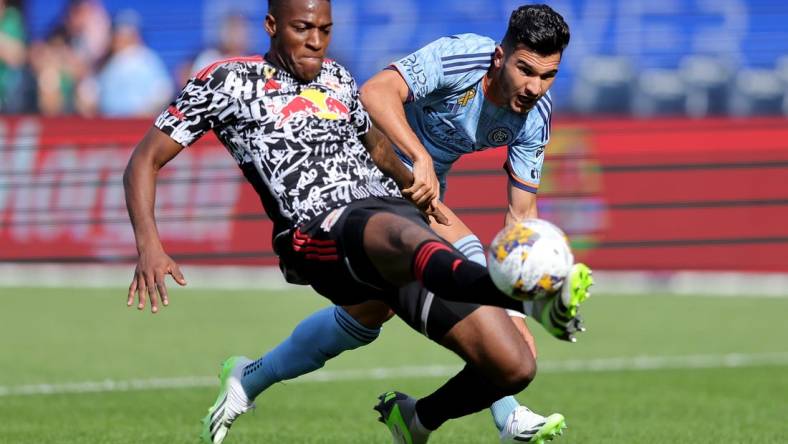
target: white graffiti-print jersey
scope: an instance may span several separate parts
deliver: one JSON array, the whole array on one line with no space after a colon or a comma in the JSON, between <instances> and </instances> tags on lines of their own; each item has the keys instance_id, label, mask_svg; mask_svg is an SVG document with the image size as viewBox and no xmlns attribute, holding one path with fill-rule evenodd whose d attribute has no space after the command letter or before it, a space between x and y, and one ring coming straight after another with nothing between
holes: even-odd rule
<instances>
[{"instance_id":1,"label":"white graffiti-print jersey","mask_svg":"<svg viewBox=\"0 0 788 444\"><path fill-rule=\"evenodd\" d=\"M178 97L156 120L154 125L184 147L192 144L208 130L213 130L260 195L264 208L275 225L275 233L303 223L324 212L370 196L400 196L396 184L377 169L359 137L370 129L370 120L359 99L355 81L346 69L334 61L326 60L318 77L308 83L299 82L288 73L260 56L224 60L208 66L190 79Z\"/></svg>"}]
</instances>

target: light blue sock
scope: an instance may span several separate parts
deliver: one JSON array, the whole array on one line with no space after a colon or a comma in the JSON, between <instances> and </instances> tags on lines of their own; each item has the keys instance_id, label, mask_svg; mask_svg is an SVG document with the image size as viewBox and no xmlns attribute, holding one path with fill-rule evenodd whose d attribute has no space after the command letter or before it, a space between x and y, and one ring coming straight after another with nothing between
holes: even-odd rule
<instances>
[{"instance_id":1,"label":"light blue sock","mask_svg":"<svg viewBox=\"0 0 788 444\"><path fill-rule=\"evenodd\" d=\"M470 260L484 266L487 266L485 251L480 239L472 234L455 241L454 246ZM518 401L512 396L508 396L493 403L490 409L496 426L499 431L503 430L507 418L519 405Z\"/></svg>"},{"instance_id":2,"label":"light blue sock","mask_svg":"<svg viewBox=\"0 0 788 444\"><path fill-rule=\"evenodd\" d=\"M508 396L493 403L490 408L495 424L500 432L505 426L506 420L511 413L521 404L512 396Z\"/></svg>"},{"instance_id":3,"label":"light blue sock","mask_svg":"<svg viewBox=\"0 0 788 444\"><path fill-rule=\"evenodd\" d=\"M484 248L479 238L473 234L471 234L460 239L453 243L454 247L456 248L467 258L472 261L486 267L487 263Z\"/></svg>"},{"instance_id":4,"label":"light blue sock","mask_svg":"<svg viewBox=\"0 0 788 444\"><path fill-rule=\"evenodd\" d=\"M253 399L272 384L308 373L323 367L326 361L338 355L344 351L354 349L370 343L378 337L381 329L370 329L360 324L339 306L331 306L318 311L299 323L289 337L259 359L247 365L241 383L249 399Z\"/></svg>"}]
</instances>

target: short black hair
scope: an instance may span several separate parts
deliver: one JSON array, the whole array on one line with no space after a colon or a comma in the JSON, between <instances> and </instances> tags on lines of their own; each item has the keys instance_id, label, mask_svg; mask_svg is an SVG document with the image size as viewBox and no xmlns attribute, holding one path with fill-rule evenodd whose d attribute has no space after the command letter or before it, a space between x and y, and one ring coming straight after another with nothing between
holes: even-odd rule
<instances>
[{"instance_id":1,"label":"short black hair","mask_svg":"<svg viewBox=\"0 0 788 444\"><path fill-rule=\"evenodd\" d=\"M286 4L288 0L268 0L268 13L273 15L276 16L280 9L283 5L285 2ZM331 1L329 0L325 0L329 2Z\"/></svg>"},{"instance_id":2,"label":"short black hair","mask_svg":"<svg viewBox=\"0 0 788 444\"><path fill-rule=\"evenodd\" d=\"M268 13L275 16L279 9L280 9L282 2L281 0L268 0Z\"/></svg>"},{"instance_id":3,"label":"short black hair","mask_svg":"<svg viewBox=\"0 0 788 444\"><path fill-rule=\"evenodd\" d=\"M524 5L513 11L510 17L507 30L503 40L503 44L513 48L521 44L540 55L547 56L557 53L562 54L570 39L569 27L564 20L562 16L547 5Z\"/></svg>"}]
</instances>

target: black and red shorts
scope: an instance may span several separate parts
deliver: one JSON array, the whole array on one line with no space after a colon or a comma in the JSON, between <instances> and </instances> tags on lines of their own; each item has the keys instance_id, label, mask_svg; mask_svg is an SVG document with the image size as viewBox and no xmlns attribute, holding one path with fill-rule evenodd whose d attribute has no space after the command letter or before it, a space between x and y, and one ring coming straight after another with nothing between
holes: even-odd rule
<instances>
[{"instance_id":1,"label":"black and red shorts","mask_svg":"<svg viewBox=\"0 0 788 444\"><path fill-rule=\"evenodd\" d=\"M403 199L373 197L354 202L346 206L326 212L309 222L276 236L274 248L280 257L280 267L290 283L309 284L319 293L337 305L356 305L372 299L383 300L410 326L431 339L439 341L453 326L473 312L480 305L447 301L436 297L416 282L398 289L385 281L372 265L363 248L363 234L368 220L375 214L381 212L393 213L429 229L427 219L416 207Z\"/></svg>"},{"instance_id":2,"label":"black and red shorts","mask_svg":"<svg viewBox=\"0 0 788 444\"><path fill-rule=\"evenodd\" d=\"M308 222L278 235L274 241L274 248L280 259L280 267L289 282L309 284L319 293L338 305L353 305L372 299L384 299L398 290L383 279L372 265L363 248L363 237L366 224L373 215L382 212L395 214L430 229L425 216L413 205L404 199L391 197L370 197L324 213Z\"/></svg>"}]
</instances>

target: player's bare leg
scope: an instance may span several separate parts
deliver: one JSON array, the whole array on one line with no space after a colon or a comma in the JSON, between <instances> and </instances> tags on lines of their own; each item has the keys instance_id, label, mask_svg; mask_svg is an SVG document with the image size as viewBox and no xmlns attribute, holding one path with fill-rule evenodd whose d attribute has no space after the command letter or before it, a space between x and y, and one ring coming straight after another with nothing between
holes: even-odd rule
<instances>
[{"instance_id":1,"label":"player's bare leg","mask_svg":"<svg viewBox=\"0 0 788 444\"><path fill-rule=\"evenodd\" d=\"M455 352L469 364L479 371L490 381L504 391L519 392L531 382L536 372L536 361L527 344L518 333L514 324L508 321L505 311L497 307L481 306L451 329L439 343Z\"/></svg>"},{"instance_id":2,"label":"player's bare leg","mask_svg":"<svg viewBox=\"0 0 788 444\"><path fill-rule=\"evenodd\" d=\"M467 362L466 367L435 392L417 401L409 396L396 392L388 392L381 396L381 401L376 408L381 413L381 420L389 426L393 434L407 436L403 442L424 443L432 430L436 429L446 421L473 413L489 407L494 401L522 390L533 380L536 370L536 364L528 346L516 330L514 324L508 321L504 310L496 307L481 306L459 322L438 342L455 352Z\"/></svg>"},{"instance_id":3,"label":"player's bare leg","mask_svg":"<svg viewBox=\"0 0 788 444\"><path fill-rule=\"evenodd\" d=\"M562 415L554 413L546 417L533 412L525 406L521 405L513 396L507 396L495 401L490 407L493 420L500 433L501 441L506 442L517 440L522 441L536 435L544 427L561 429L565 425L565 421ZM479 240L455 213L444 204L439 202L438 206L441 211L449 220L449 225L432 222L431 227L436 233L454 245L471 260L486 266L486 257L483 246ZM537 353L534 339L526 324L524 315L518 312L507 310L511 320L516 329L528 345L532 355L536 358Z\"/></svg>"},{"instance_id":4,"label":"player's bare leg","mask_svg":"<svg viewBox=\"0 0 788 444\"><path fill-rule=\"evenodd\" d=\"M383 301L371 300L360 304L341 306L347 313L358 322L366 327L379 329L382 325L394 316L394 312Z\"/></svg>"},{"instance_id":5,"label":"player's bare leg","mask_svg":"<svg viewBox=\"0 0 788 444\"><path fill-rule=\"evenodd\" d=\"M441 237L456 246L458 242L473 235L472 231L464 223L451 209L441 202L438 205L440 210L449 219L449 225L441 224L431 221L430 227ZM525 318L519 314L514 314L509 312L511 320L517 329L529 345L534 356L534 358L537 354L534 339L525 322ZM460 247L460 251L472 260L482 265L486 266L486 258L483 247L478 239L474 236L477 246L469 245L467 251ZM478 245L481 246L481 257L472 257L471 255L478 251Z\"/></svg>"},{"instance_id":6,"label":"player's bare leg","mask_svg":"<svg viewBox=\"0 0 788 444\"><path fill-rule=\"evenodd\" d=\"M402 394L390 393L384 394L378 407L382 420L396 433L408 433L412 442L426 442L426 436L445 421L484 409L500 398L517 393L526 387L535 374L536 366L534 357L528 344L503 309L483 305L454 326L440 342L460 355L469 365L433 394L416 402ZM370 260L384 279L399 287L417 278L438 297L456 301L477 303L493 301L500 296L487 282L489 278L484 268L462 257L431 232L416 224L394 214L380 213L370 218L364 231L364 248ZM412 265L402 261L402 257L413 257ZM400 415L409 408L406 419Z\"/></svg>"}]
</instances>

